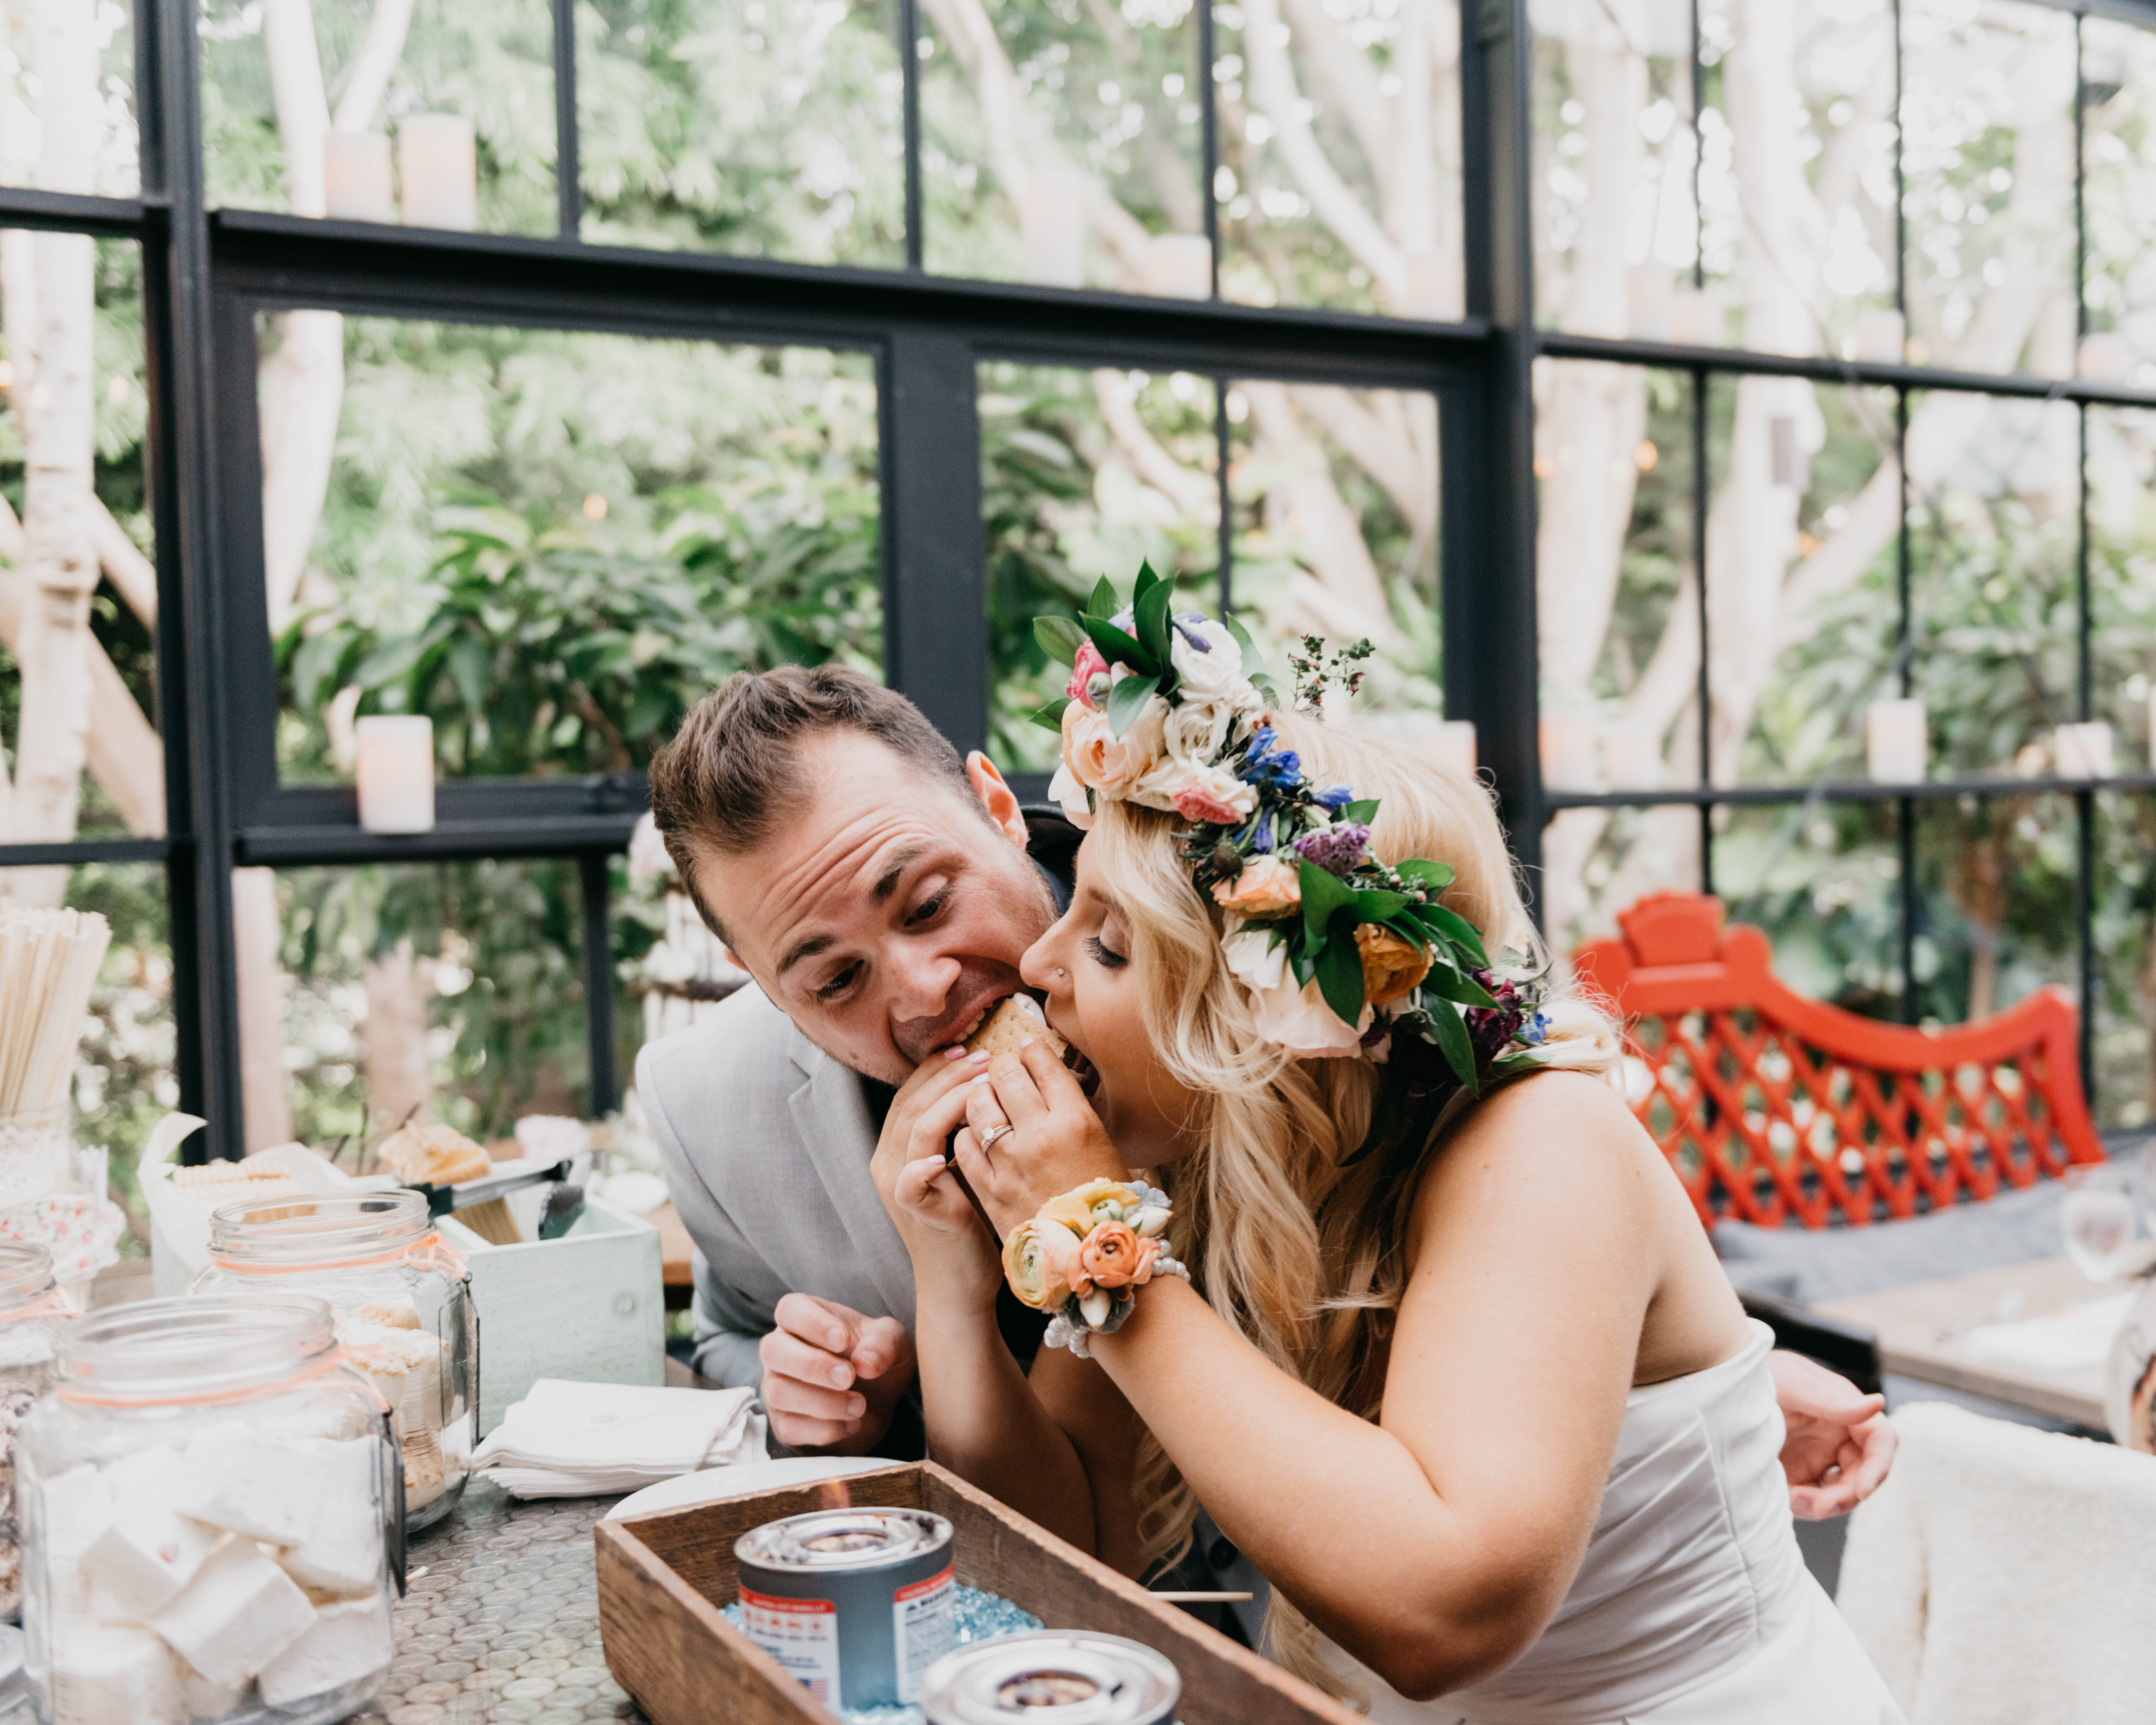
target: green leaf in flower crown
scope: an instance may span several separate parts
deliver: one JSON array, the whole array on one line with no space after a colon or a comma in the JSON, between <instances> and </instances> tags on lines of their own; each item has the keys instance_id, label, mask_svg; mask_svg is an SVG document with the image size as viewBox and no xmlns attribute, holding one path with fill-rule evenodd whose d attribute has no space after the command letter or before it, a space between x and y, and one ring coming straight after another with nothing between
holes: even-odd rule
<instances>
[{"instance_id":1,"label":"green leaf in flower crown","mask_svg":"<svg viewBox=\"0 0 2156 1725\"><path fill-rule=\"evenodd\" d=\"M1142 561L1141 569L1135 581L1132 592L1132 603L1134 608L1152 588L1160 583L1161 578L1151 568L1149 559Z\"/></svg>"},{"instance_id":2,"label":"green leaf in flower crown","mask_svg":"<svg viewBox=\"0 0 2156 1725\"><path fill-rule=\"evenodd\" d=\"M1479 1095L1474 1049L1465 1021L1451 1005L1441 1001L1433 1004L1425 1015L1432 1037L1460 1082L1472 1094Z\"/></svg>"},{"instance_id":3,"label":"green leaf in flower crown","mask_svg":"<svg viewBox=\"0 0 2156 1725\"><path fill-rule=\"evenodd\" d=\"M1353 801L1345 805L1340 812L1340 819L1368 826L1373 820L1380 805L1379 799L1367 798Z\"/></svg>"},{"instance_id":4,"label":"green leaf in flower crown","mask_svg":"<svg viewBox=\"0 0 2156 1725\"><path fill-rule=\"evenodd\" d=\"M1234 615L1224 615L1221 620L1240 647L1242 655L1242 671L1246 677L1256 680L1265 678L1265 662L1245 627Z\"/></svg>"},{"instance_id":5,"label":"green leaf in flower crown","mask_svg":"<svg viewBox=\"0 0 2156 1725\"><path fill-rule=\"evenodd\" d=\"M1249 678L1271 711L1277 712L1283 710L1285 706L1276 685L1268 675L1253 674Z\"/></svg>"},{"instance_id":6,"label":"green leaf in flower crown","mask_svg":"<svg viewBox=\"0 0 2156 1725\"><path fill-rule=\"evenodd\" d=\"M1404 878L1416 881L1434 896L1449 886L1455 877L1455 870L1450 865L1423 858L1409 858L1396 865L1396 871Z\"/></svg>"},{"instance_id":7,"label":"green leaf in flower crown","mask_svg":"<svg viewBox=\"0 0 2156 1725\"><path fill-rule=\"evenodd\" d=\"M1301 906L1307 941L1313 946L1324 939L1332 918L1337 911L1352 907L1356 895L1334 875L1306 860L1299 864L1298 873Z\"/></svg>"},{"instance_id":8,"label":"green leaf in flower crown","mask_svg":"<svg viewBox=\"0 0 2156 1725\"><path fill-rule=\"evenodd\" d=\"M1158 676L1160 667L1135 639L1105 619L1089 614L1079 619L1096 646L1110 665L1126 664L1143 673Z\"/></svg>"},{"instance_id":9,"label":"green leaf in flower crown","mask_svg":"<svg viewBox=\"0 0 2156 1725\"><path fill-rule=\"evenodd\" d=\"M1075 619L1060 616L1043 616L1034 619L1034 633L1036 642L1051 660L1065 665L1074 664L1079 650L1087 638L1086 632Z\"/></svg>"},{"instance_id":10,"label":"green leaf in flower crown","mask_svg":"<svg viewBox=\"0 0 2156 1725\"><path fill-rule=\"evenodd\" d=\"M1449 966L1434 965L1419 986L1426 993L1471 1007L1488 1008L1496 1004L1491 996L1477 983Z\"/></svg>"},{"instance_id":11,"label":"green leaf in flower crown","mask_svg":"<svg viewBox=\"0 0 2156 1725\"><path fill-rule=\"evenodd\" d=\"M1059 696L1035 710L1029 716L1032 722L1060 733L1063 712L1070 703L1070 696Z\"/></svg>"},{"instance_id":12,"label":"green leaf in flower crown","mask_svg":"<svg viewBox=\"0 0 2156 1725\"><path fill-rule=\"evenodd\" d=\"M1104 575L1096 583L1086 608L1087 612L1102 618L1112 618L1117 608L1116 589Z\"/></svg>"},{"instance_id":13,"label":"green leaf in flower crown","mask_svg":"<svg viewBox=\"0 0 2156 1725\"><path fill-rule=\"evenodd\" d=\"M1173 586L1156 578L1150 586L1142 586L1134 608L1134 633L1142 647L1152 655L1163 678L1163 694L1171 693L1175 678L1169 641L1169 608L1173 601Z\"/></svg>"},{"instance_id":14,"label":"green leaf in flower crown","mask_svg":"<svg viewBox=\"0 0 2156 1725\"><path fill-rule=\"evenodd\" d=\"M1358 1024L1366 1002L1361 952L1348 926L1335 925L1316 962L1316 973L1324 999L1344 1024L1353 1027Z\"/></svg>"},{"instance_id":15,"label":"green leaf in flower crown","mask_svg":"<svg viewBox=\"0 0 2156 1725\"><path fill-rule=\"evenodd\" d=\"M1116 681L1111 687L1106 709L1112 734L1118 741L1137 719L1147 700L1155 693L1159 680L1157 676L1142 676L1135 674Z\"/></svg>"},{"instance_id":16,"label":"green leaf in flower crown","mask_svg":"<svg viewBox=\"0 0 2156 1725\"><path fill-rule=\"evenodd\" d=\"M1415 914L1428 926L1448 937L1467 952L1477 968L1487 968L1488 960L1477 931L1462 917L1447 908L1435 904L1424 904L1415 907Z\"/></svg>"},{"instance_id":17,"label":"green leaf in flower crown","mask_svg":"<svg viewBox=\"0 0 2156 1725\"><path fill-rule=\"evenodd\" d=\"M1352 894L1354 911L1358 921L1376 923L1384 923L1414 902L1404 894L1382 889L1363 889Z\"/></svg>"}]
</instances>

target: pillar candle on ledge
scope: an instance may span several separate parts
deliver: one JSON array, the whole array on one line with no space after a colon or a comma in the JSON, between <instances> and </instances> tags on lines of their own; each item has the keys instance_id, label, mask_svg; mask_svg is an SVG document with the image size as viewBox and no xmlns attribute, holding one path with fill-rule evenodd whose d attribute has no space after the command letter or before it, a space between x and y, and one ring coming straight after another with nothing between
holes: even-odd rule
<instances>
[{"instance_id":1,"label":"pillar candle on ledge","mask_svg":"<svg viewBox=\"0 0 2156 1725\"><path fill-rule=\"evenodd\" d=\"M2152 771L2156 771L2156 689L2152 689L2148 698L2148 743L2149 766Z\"/></svg>"},{"instance_id":2,"label":"pillar candle on ledge","mask_svg":"<svg viewBox=\"0 0 2156 1725\"><path fill-rule=\"evenodd\" d=\"M381 834L413 834L430 831L435 824L434 737L431 720L424 716L372 715L358 717L355 726L357 745L357 778L360 823L364 830Z\"/></svg>"},{"instance_id":3,"label":"pillar candle on ledge","mask_svg":"<svg viewBox=\"0 0 2156 1725\"><path fill-rule=\"evenodd\" d=\"M1925 710L1920 699L1894 698L1873 701L1867 711L1867 771L1871 781L1887 783L1917 783L1926 778L1928 741Z\"/></svg>"},{"instance_id":4,"label":"pillar candle on ledge","mask_svg":"<svg viewBox=\"0 0 2156 1725\"><path fill-rule=\"evenodd\" d=\"M1443 720L1421 740L1424 752L1440 765L1471 778L1476 775L1479 768L1476 730L1472 720Z\"/></svg>"},{"instance_id":5,"label":"pillar candle on ledge","mask_svg":"<svg viewBox=\"0 0 2156 1725\"><path fill-rule=\"evenodd\" d=\"M1212 292L1212 254L1209 243L1203 234L1169 233L1152 235L1147 244L1144 266L1147 291L1158 295L1192 300L1208 300Z\"/></svg>"},{"instance_id":6,"label":"pillar candle on ledge","mask_svg":"<svg viewBox=\"0 0 2156 1725\"><path fill-rule=\"evenodd\" d=\"M408 224L470 231L477 227L475 138L471 120L452 114L418 114L407 116L398 126L398 154L404 219Z\"/></svg>"},{"instance_id":7,"label":"pillar candle on ledge","mask_svg":"<svg viewBox=\"0 0 2156 1725\"><path fill-rule=\"evenodd\" d=\"M1620 718L1610 721L1604 731L1603 750L1606 779L1611 790L1654 790L1661 788L1663 764L1659 740L1652 726L1644 720Z\"/></svg>"},{"instance_id":8,"label":"pillar candle on ledge","mask_svg":"<svg viewBox=\"0 0 2156 1725\"><path fill-rule=\"evenodd\" d=\"M324 140L326 213L330 218L387 223L396 220L389 138L383 132L330 131Z\"/></svg>"},{"instance_id":9,"label":"pillar candle on ledge","mask_svg":"<svg viewBox=\"0 0 2156 1725\"><path fill-rule=\"evenodd\" d=\"M1595 788L1596 742L1594 721L1588 716L1576 714L1558 714L1543 717L1539 726L1539 745L1543 775L1546 789L1554 792L1588 792Z\"/></svg>"},{"instance_id":10,"label":"pillar candle on ledge","mask_svg":"<svg viewBox=\"0 0 2156 1725\"><path fill-rule=\"evenodd\" d=\"M2112 727L2104 721L2062 724L2056 728L2053 742L2055 768L2061 778L2086 779L2111 778L2116 764Z\"/></svg>"}]
</instances>

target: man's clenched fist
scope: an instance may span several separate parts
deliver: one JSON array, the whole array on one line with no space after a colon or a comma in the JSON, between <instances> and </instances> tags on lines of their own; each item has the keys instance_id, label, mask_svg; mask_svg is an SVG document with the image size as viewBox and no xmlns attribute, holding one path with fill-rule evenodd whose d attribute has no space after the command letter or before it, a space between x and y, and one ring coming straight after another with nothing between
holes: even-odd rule
<instances>
[{"instance_id":1,"label":"man's clenched fist","mask_svg":"<svg viewBox=\"0 0 2156 1725\"><path fill-rule=\"evenodd\" d=\"M761 1391L773 1434L788 1450L847 1455L870 1454L884 1437L897 1402L914 1378L916 1359L911 1337L894 1318L867 1317L840 1305L798 1292L781 1299L774 1312L777 1326L758 1345L765 1373Z\"/></svg>"}]
</instances>

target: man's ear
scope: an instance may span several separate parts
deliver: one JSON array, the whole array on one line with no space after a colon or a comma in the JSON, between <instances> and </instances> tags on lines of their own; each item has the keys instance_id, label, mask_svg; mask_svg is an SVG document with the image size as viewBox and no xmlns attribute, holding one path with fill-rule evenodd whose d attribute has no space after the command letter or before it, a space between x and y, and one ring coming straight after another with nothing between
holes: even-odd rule
<instances>
[{"instance_id":1,"label":"man's ear","mask_svg":"<svg viewBox=\"0 0 2156 1725\"><path fill-rule=\"evenodd\" d=\"M1023 850L1028 843L1028 834L1018 800L993 763L980 751L973 751L966 758L967 776L992 821L1004 835Z\"/></svg>"}]
</instances>

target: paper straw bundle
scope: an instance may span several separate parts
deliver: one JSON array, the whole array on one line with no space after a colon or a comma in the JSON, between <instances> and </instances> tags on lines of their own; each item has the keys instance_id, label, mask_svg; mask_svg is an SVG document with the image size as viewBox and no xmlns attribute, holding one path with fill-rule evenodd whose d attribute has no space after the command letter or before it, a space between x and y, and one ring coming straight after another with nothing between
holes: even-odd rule
<instances>
[{"instance_id":1,"label":"paper straw bundle","mask_svg":"<svg viewBox=\"0 0 2156 1725\"><path fill-rule=\"evenodd\" d=\"M110 938L110 927L103 915L64 909L0 907L0 1120L34 1120L65 1109L90 998Z\"/></svg>"}]
</instances>

